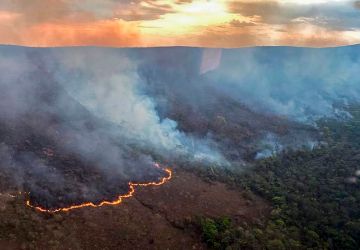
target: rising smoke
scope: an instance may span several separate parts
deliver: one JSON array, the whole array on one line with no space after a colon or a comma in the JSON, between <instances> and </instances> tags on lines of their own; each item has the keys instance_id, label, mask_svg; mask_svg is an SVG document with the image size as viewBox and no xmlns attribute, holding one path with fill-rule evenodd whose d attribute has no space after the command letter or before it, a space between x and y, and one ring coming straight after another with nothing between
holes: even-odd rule
<instances>
[{"instance_id":1,"label":"rising smoke","mask_svg":"<svg viewBox=\"0 0 360 250\"><path fill-rule=\"evenodd\" d=\"M343 109L348 103L360 101L360 83L357 76L360 69L360 51L358 46L351 46L342 48L320 49L284 48L263 48L231 50L224 50L221 64L219 68L209 73L206 77L218 90L223 91L243 102L257 111L285 116L297 121L311 123L324 116L345 118L349 115Z\"/></svg>"},{"instance_id":2,"label":"rising smoke","mask_svg":"<svg viewBox=\"0 0 360 250\"><path fill-rule=\"evenodd\" d=\"M129 181L138 182L159 178L160 172L152 167L155 157L168 162L178 159L206 164L227 164L225 160L217 150L210 147L211 142L206 138L201 139L178 130L176 121L166 118L159 118L154 100L144 91L145 87L137 72L136 62L129 59L127 55L121 51L97 49L29 49L13 47L2 47L0 53L1 90L0 110L2 153L2 169L17 171L10 171L19 189L31 190L32 198L41 203L42 198L46 200L45 207L57 207L62 194L66 193L66 204L99 199L127 191ZM100 176L98 180L93 180L93 175Z\"/></svg>"},{"instance_id":3,"label":"rising smoke","mask_svg":"<svg viewBox=\"0 0 360 250\"><path fill-rule=\"evenodd\" d=\"M331 49L271 48L253 48L230 50L217 50L209 53L199 48L108 49L96 48L36 49L4 46L0 48L0 134L1 138L0 153L2 170L12 174L17 187L31 191L38 202L45 197L47 206L52 207L59 203L59 193L67 193L67 202L95 200L110 196L114 196L126 189L128 181L139 181L158 178L160 173L151 167L157 158L167 162L182 162L207 164L223 166L270 156L288 147L316 146L316 129L312 126L317 119L326 116L342 119L350 117L345 108L347 104L360 100L360 86L357 75L360 69L360 51L357 46Z\"/></svg>"},{"instance_id":4,"label":"rising smoke","mask_svg":"<svg viewBox=\"0 0 360 250\"><path fill-rule=\"evenodd\" d=\"M127 141L131 141L142 148L151 149L165 158L178 157L186 157L189 161L198 160L214 164L226 164L225 159L215 150L209 147L210 141L206 138L196 138L177 129L177 122L167 117L159 117L157 110L157 103L146 91L146 84L138 73L138 60L131 59L127 51L99 50L90 51L85 50L53 52L52 57L58 64L53 74L57 82L61 84L71 96L97 117L121 126L121 129L111 132L120 136Z\"/></svg>"}]
</instances>

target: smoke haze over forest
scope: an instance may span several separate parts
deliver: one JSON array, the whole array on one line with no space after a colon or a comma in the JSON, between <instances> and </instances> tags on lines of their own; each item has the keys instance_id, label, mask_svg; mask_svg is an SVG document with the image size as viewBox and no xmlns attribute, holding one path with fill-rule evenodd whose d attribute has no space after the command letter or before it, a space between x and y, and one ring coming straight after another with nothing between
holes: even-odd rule
<instances>
[{"instance_id":1,"label":"smoke haze over forest","mask_svg":"<svg viewBox=\"0 0 360 250\"><path fill-rule=\"evenodd\" d=\"M37 180L46 178L56 191L75 181L67 178L63 171L51 166L59 163L41 160L43 154L56 154L57 150L77 157L84 169L88 165L95 165L90 171L100 171L104 178L115 184L120 180L141 180L160 174L151 168L157 158L164 161L227 167L240 167L246 162L269 156L287 148L313 147L319 143L319 134L314 122L323 117L348 119L352 116L346 111L347 105L359 99L360 85L356 77L360 69L360 54L357 46L318 50L286 47L282 48L272 47L236 49L207 49L178 47L138 49L75 48L42 49L2 46L0 50L1 124L4 131L15 131L1 146L1 155L9 172L13 171L19 185L27 185L28 189L51 193L36 181L21 180L30 175ZM85 180L83 188L82 200L98 195L98 186L87 185ZM30 131L30 135L42 141L36 150L29 151L34 145L26 131ZM74 200L79 198L74 194ZM46 145L53 145L50 149Z\"/></svg>"}]
</instances>

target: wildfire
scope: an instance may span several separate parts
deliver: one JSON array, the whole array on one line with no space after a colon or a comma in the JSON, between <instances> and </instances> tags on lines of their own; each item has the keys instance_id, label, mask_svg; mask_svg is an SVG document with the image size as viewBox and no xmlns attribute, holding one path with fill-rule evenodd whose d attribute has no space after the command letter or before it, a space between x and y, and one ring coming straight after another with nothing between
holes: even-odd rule
<instances>
[{"instance_id":1,"label":"wildfire","mask_svg":"<svg viewBox=\"0 0 360 250\"><path fill-rule=\"evenodd\" d=\"M158 186L162 185L168 181L172 178L172 171L168 168L164 168L160 167L160 165L156 163L155 166L156 167L162 170L167 173L167 176L162 178L159 182L139 183L135 183L129 182L129 186L130 190L127 194L121 195L119 195L117 199L113 201L103 201L98 204L95 204L91 202L84 203L67 207L55 209L46 209L39 206L35 206L31 204L30 200L26 200L26 205L40 212L50 213L65 212L76 209L87 207L101 207L107 205L117 205L121 203L122 203L123 199L132 197L135 192L135 187L138 186L144 186L142 187L151 186Z\"/></svg>"}]
</instances>

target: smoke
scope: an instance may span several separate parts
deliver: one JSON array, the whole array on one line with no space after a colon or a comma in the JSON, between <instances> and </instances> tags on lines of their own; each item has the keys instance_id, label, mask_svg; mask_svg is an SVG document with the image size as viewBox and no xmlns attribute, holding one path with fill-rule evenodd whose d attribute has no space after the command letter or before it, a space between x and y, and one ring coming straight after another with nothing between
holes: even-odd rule
<instances>
[{"instance_id":1,"label":"smoke","mask_svg":"<svg viewBox=\"0 0 360 250\"><path fill-rule=\"evenodd\" d=\"M342 109L346 104L360 100L360 83L357 76L360 69L360 51L358 46L339 48L325 49L277 48L264 48L229 50L224 50L221 64L219 68L207 74L207 78L218 90L223 91L239 100L256 111L281 115L300 122L312 123L322 117L334 117L345 118L350 116Z\"/></svg>"},{"instance_id":2,"label":"smoke","mask_svg":"<svg viewBox=\"0 0 360 250\"><path fill-rule=\"evenodd\" d=\"M90 48L38 49L7 47L0 47L0 143L1 170L10 175L18 187L31 191L34 201L50 207L82 201L97 201L127 191L129 181L156 180L162 173L152 167L157 158L167 162L198 164L232 165L256 158L267 157L287 148L312 147L318 144L313 127L307 126L322 117L350 118L345 108L350 103L359 101L360 85L357 75L360 69L360 51L358 46L319 50L295 48L256 48L216 51L203 56L203 50L193 48L115 49Z\"/></svg>"},{"instance_id":3,"label":"smoke","mask_svg":"<svg viewBox=\"0 0 360 250\"><path fill-rule=\"evenodd\" d=\"M276 135L269 133L265 136L265 137L260 143L260 145L261 151L256 154L255 159L260 159L269 157L275 155L283 150L283 147Z\"/></svg>"},{"instance_id":4,"label":"smoke","mask_svg":"<svg viewBox=\"0 0 360 250\"><path fill-rule=\"evenodd\" d=\"M170 117L178 122L180 128L193 134L210 136L220 145L221 151L229 159L250 158L257 157L251 151L261 152L265 144L259 143L266 140L268 134L275 135L283 149L307 147L312 148L318 144L318 133L315 126L318 119L325 117L331 117L339 119L350 119L350 115L346 110L347 105L359 101L360 87L357 75L360 65L360 52L357 46L324 49L313 49L282 47L251 48L214 50L191 48L171 48L138 50L135 58L141 58L140 77L146 84L158 106L160 117Z\"/></svg>"},{"instance_id":5,"label":"smoke","mask_svg":"<svg viewBox=\"0 0 360 250\"><path fill-rule=\"evenodd\" d=\"M137 73L137 65L123 53L113 50L91 49L35 49L11 47L2 47L0 51L0 87L1 91L0 112L1 170L11 179L10 183L16 183L16 188L30 191L33 202L49 208L89 201L96 202L103 199L109 199L127 191L129 181L135 182L154 181L164 173L153 167L156 157L169 162L179 158L189 162L200 162L206 164L222 164L226 162L219 152L209 147L211 143L206 139L199 139L178 130L176 122L167 118L161 119L157 114L155 101L144 91L142 82Z\"/></svg>"},{"instance_id":6,"label":"smoke","mask_svg":"<svg viewBox=\"0 0 360 250\"><path fill-rule=\"evenodd\" d=\"M258 151L255 156L255 159L261 159L270 157L276 155L280 153L284 150L290 148L294 150L302 148L306 148L311 150L318 146L319 142L315 140L306 134L301 134L301 136L297 138L290 138L293 140L289 141L289 137L281 137L275 134L269 132L265 135L263 139L258 142L257 147Z\"/></svg>"},{"instance_id":7,"label":"smoke","mask_svg":"<svg viewBox=\"0 0 360 250\"><path fill-rule=\"evenodd\" d=\"M121 126L121 129L111 132L143 148L150 149L168 159L175 157L185 157L189 160L200 160L209 163L226 164L225 159L217 151L208 147L211 143L207 138L199 139L178 130L176 121L166 117L162 118L158 115L156 102L146 91L146 84L138 73L139 61L129 57L128 51L104 50L81 50L54 51L53 56L59 64L53 73L57 82L64 86L68 93L88 110L100 118Z\"/></svg>"}]
</instances>

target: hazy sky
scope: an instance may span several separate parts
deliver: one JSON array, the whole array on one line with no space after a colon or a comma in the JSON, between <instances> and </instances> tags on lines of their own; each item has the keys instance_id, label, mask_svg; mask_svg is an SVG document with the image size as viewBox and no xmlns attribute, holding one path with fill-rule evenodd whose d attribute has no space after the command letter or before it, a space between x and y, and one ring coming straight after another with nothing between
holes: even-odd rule
<instances>
[{"instance_id":1,"label":"hazy sky","mask_svg":"<svg viewBox=\"0 0 360 250\"><path fill-rule=\"evenodd\" d=\"M230 1L218 0L105 0L0 0L0 43L34 46L59 46L82 45L115 46L169 46L176 45L222 47L235 47L261 45L289 45L323 47L360 43L360 1L346 0L237 0Z\"/></svg>"}]
</instances>

